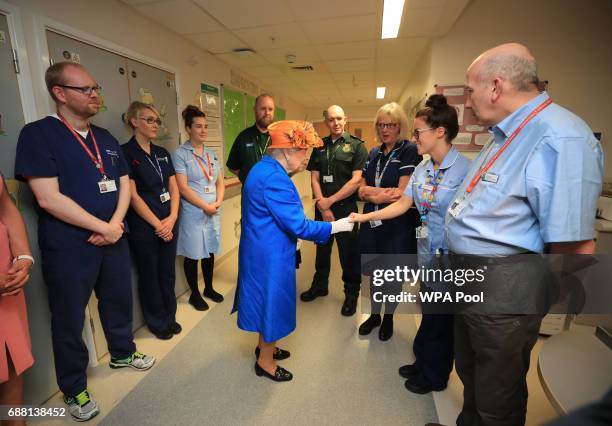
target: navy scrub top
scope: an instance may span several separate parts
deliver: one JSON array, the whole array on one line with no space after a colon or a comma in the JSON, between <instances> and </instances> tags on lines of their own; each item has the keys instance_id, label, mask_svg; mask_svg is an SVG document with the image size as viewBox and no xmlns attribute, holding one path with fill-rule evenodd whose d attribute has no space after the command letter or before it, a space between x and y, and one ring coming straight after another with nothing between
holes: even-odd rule
<instances>
[{"instance_id":1,"label":"navy scrub top","mask_svg":"<svg viewBox=\"0 0 612 426\"><path fill-rule=\"evenodd\" d=\"M371 228L370 223L365 221L360 227L360 247L361 253L383 254L406 253L416 253L416 240L415 229L421 224L417 210L412 208L408 212L396 218L383 221L381 226ZM398 187L400 176L409 176L414 172L416 165L422 161L422 157L417 152L416 146L408 141L397 142L390 154L384 155L382 146L371 149L362 174L367 186L376 186L375 180L377 165L381 173L385 168L380 184L380 188L389 188ZM376 210L376 204L367 202L364 206L364 214ZM377 206L380 211L390 204L381 204Z\"/></svg>"},{"instance_id":2,"label":"navy scrub top","mask_svg":"<svg viewBox=\"0 0 612 426\"><path fill-rule=\"evenodd\" d=\"M134 137L122 146L125 158L131 170L129 176L135 183L138 194L152 211L160 220L169 216L171 211L171 201L161 202L160 195L164 192L169 192L169 177L176 175L171 156L167 150L151 142L151 155L147 154L139 145ZM157 239L154 228L140 216L130 207L126 216L130 231L129 237L136 239Z\"/></svg>"},{"instance_id":3,"label":"navy scrub top","mask_svg":"<svg viewBox=\"0 0 612 426\"><path fill-rule=\"evenodd\" d=\"M58 177L60 192L74 201L87 212L108 223L116 209L119 197L120 177L128 174L128 168L118 142L107 130L93 125L85 140L86 144L94 155L96 151L91 136L91 131L95 135L106 174L109 179L115 180L117 191L104 193L100 193L98 182L102 180L102 175L79 142L62 121L52 116L27 124L21 131L17 145L15 165L15 178L25 182L27 177ZM40 249L55 250L78 247L89 244L87 240L93 232L89 230L74 226L57 219L42 209L39 209L38 237Z\"/></svg>"}]
</instances>

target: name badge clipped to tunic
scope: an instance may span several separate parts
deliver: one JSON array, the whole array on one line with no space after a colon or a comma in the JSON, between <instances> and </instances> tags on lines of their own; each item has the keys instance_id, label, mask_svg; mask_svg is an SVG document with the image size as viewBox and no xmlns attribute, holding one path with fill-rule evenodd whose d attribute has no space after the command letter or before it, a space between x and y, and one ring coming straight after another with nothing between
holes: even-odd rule
<instances>
[{"instance_id":1,"label":"name badge clipped to tunic","mask_svg":"<svg viewBox=\"0 0 612 426\"><path fill-rule=\"evenodd\" d=\"M421 226L417 228L416 229L416 238L419 239L424 238L428 238L428 227L426 226Z\"/></svg>"},{"instance_id":2,"label":"name badge clipped to tunic","mask_svg":"<svg viewBox=\"0 0 612 426\"><path fill-rule=\"evenodd\" d=\"M499 175L489 172L483 174L482 179L485 182L493 183L497 183L499 179Z\"/></svg>"},{"instance_id":3,"label":"name badge clipped to tunic","mask_svg":"<svg viewBox=\"0 0 612 426\"><path fill-rule=\"evenodd\" d=\"M215 187L211 185L208 185L204 186L204 192L205 194L214 193L215 191Z\"/></svg>"},{"instance_id":4,"label":"name badge clipped to tunic","mask_svg":"<svg viewBox=\"0 0 612 426\"><path fill-rule=\"evenodd\" d=\"M382 221L380 220L373 220L369 222L371 228L375 228L382 225Z\"/></svg>"},{"instance_id":5,"label":"name badge clipped to tunic","mask_svg":"<svg viewBox=\"0 0 612 426\"><path fill-rule=\"evenodd\" d=\"M117 191L117 187L115 181L116 180L104 179L98 182L100 193L104 193L113 192Z\"/></svg>"},{"instance_id":6,"label":"name badge clipped to tunic","mask_svg":"<svg viewBox=\"0 0 612 426\"><path fill-rule=\"evenodd\" d=\"M333 183L333 175L324 175L323 178L323 183Z\"/></svg>"},{"instance_id":7,"label":"name badge clipped to tunic","mask_svg":"<svg viewBox=\"0 0 612 426\"><path fill-rule=\"evenodd\" d=\"M455 218L459 215L460 212L464 209L466 204L466 200L464 197L460 197L452 203L448 211L449 214Z\"/></svg>"},{"instance_id":8,"label":"name badge clipped to tunic","mask_svg":"<svg viewBox=\"0 0 612 426\"><path fill-rule=\"evenodd\" d=\"M170 200L170 196L169 192L162 192L164 193L160 194L160 201L163 203L165 203Z\"/></svg>"},{"instance_id":9,"label":"name badge clipped to tunic","mask_svg":"<svg viewBox=\"0 0 612 426\"><path fill-rule=\"evenodd\" d=\"M422 189L425 191L431 192L433 189L433 185L424 183L423 185L422 183Z\"/></svg>"}]
</instances>

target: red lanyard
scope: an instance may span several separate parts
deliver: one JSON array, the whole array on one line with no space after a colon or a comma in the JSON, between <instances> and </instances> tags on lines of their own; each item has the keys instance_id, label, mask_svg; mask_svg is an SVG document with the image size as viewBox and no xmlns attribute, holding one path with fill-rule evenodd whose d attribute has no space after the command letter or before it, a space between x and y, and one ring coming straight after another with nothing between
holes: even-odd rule
<instances>
[{"instance_id":1,"label":"red lanyard","mask_svg":"<svg viewBox=\"0 0 612 426\"><path fill-rule=\"evenodd\" d=\"M480 181L482 177L492 166L498 158L520 132L535 116L552 103L552 99L549 98L541 104L527 116L519 126L511 135L502 146L485 166L481 168L471 181L466 190L467 193L471 193L472 191Z\"/></svg>"},{"instance_id":2,"label":"red lanyard","mask_svg":"<svg viewBox=\"0 0 612 426\"><path fill-rule=\"evenodd\" d=\"M69 122L58 112L58 117L60 117L61 121L65 124L81 145L103 177L106 177L104 166L101 157L100 152L95 136L88 123L88 130L93 142L96 152L97 159L85 143L82 138L75 130Z\"/></svg>"},{"instance_id":3,"label":"red lanyard","mask_svg":"<svg viewBox=\"0 0 612 426\"><path fill-rule=\"evenodd\" d=\"M212 166L211 165L210 158L208 153L206 153L208 169L210 171L207 173L204 166L198 157L194 152L193 154L201 169L204 174L209 181L212 182L213 174Z\"/></svg>"}]
</instances>

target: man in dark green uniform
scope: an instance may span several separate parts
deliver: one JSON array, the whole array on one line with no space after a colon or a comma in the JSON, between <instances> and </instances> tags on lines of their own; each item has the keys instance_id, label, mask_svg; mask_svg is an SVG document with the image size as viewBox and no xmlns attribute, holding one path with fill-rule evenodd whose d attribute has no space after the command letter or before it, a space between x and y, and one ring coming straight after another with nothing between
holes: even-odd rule
<instances>
[{"instance_id":1,"label":"man in dark green uniform","mask_svg":"<svg viewBox=\"0 0 612 426\"><path fill-rule=\"evenodd\" d=\"M242 131L236 138L232 146L226 165L239 179L243 185L250 170L266 153L270 140L267 130L268 125L273 121L275 107L273 98L267 94L261 94L256 98L255 103L254 110L256 121L254 125Z\"/></svg>"},{"instance_id":2,"label":"man in dark green uniform","mask_svg":"<svg viewBox=\"0 0 612 426\"><path fill-rule=\"evenodd\" d=\"M345 132L346 118L341 106L333 105L328 108L325 115L326 123L330 130L330 135L324 138L324 146L313 150L307 169L311 171L311 183L316 205L315 219L329 222L346 217L353 212L357 212L357 191L361 179L361 175L368 153L363 141ZM343 271L342 279L344 283L345 299L341 311L342 315L349 316L355 313L361 283L360 262L357 227L353 231L332 236L326 244L316 246L316 269L311 288L300 295L301 301L308 302L328 294L328 282L330 270L330 259L334 237L337 241L340 261Z\"/></svg>"}]
</instances>

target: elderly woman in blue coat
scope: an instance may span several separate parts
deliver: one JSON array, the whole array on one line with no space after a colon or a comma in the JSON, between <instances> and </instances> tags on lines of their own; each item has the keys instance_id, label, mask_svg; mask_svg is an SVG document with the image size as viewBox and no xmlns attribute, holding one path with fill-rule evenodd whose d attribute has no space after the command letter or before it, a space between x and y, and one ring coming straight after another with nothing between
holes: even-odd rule
<instances>
[{"instance_id":1,"label":"elderly woman in blue coat","mask_svg":"<svg viewBox=\"0 0 612 426\"><path fill-rule=\"evenodd\" d=\"M276 347L276 341L290 334L296 328L296 296L295 249L298 238L324 244L333 233L352 230L353 224L349 224L347 218L332 222L316 222L305 217L299 193L289 177L307 168L310 150L323 144L310 123L299 121L280 121L270 125L268 129L271 139L269 154L253 167L243 188L242 207L242 230L239 248L239 269L235 305L238 311L238 327L243 330L259 333L259 341L255 353L257 357L255 364L256 374L278 382L292 380L293 374L276 364L276 360L289 358L289 352Z\"/></svg>"}]
</instances>

